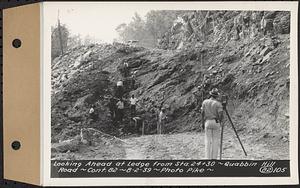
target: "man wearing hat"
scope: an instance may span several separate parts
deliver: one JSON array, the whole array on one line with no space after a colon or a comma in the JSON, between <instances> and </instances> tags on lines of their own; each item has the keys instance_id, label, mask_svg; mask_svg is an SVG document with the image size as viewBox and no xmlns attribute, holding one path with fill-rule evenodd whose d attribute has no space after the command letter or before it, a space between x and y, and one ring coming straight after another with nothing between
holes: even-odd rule
<instances>
[{"instance_id":1,"label":"man wearing hat","mask_svg":"<svg viewBox=\"0 0 300 188\"><path fill-rule=\"evenodd\" d=\"M220 129L221 127L220 122L223 118L223 109L222 104L218 101L217 100L218 95L219 97L219 93L217 88L213 88L209 93L210 94L210 98L203 101L202 106L202 113L204 114L205 126L205 155L206 159L217 159L218 154L219 150L220 138Z\"/></svg>"}]
</instances>

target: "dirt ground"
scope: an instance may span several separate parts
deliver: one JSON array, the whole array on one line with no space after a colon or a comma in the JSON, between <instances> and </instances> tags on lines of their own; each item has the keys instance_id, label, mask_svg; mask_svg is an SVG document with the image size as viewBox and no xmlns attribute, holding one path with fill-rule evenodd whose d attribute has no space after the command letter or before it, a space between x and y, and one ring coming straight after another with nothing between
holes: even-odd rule
<instances>
[{"instance_id":1,"label":"dirt ground","mask_svg":"<svg viewBox=\"0 0 300 188\"><path fill-rule=\"evenodd\" d=\"M126 159L168 159L172 160L181 159L198 159L200 160L205 158L204 141L204 133L179 133L181 134L163 135L154 135L135 137L126 139L127 142L132 143L125 146L126 155ZM278 146L276 147L268 143L264 143L260 140L252 140L251 136L240 136L245 149L247 153L247 156L245 156L239 143L233 131L231 130L225 130L224 135L223 150L222 159L243 159L248 160L285 159L289 159L288 147L288 143L285 143L283 147ZM286 151L282 150L287 147Z\"/></svg>"},{"instance_id":2,"label":"dirt ground","mask_svg":"<svg viewBox=\"0 0 300 188\"><path fill-rule=\"evenodd\" d=\"M125 159L132 160L136 159L141 160L153 160L157 159L164 160L198 160L205 159L204 132L184 132L186 133L171 134L136 136L125 138L120 142L108 145L102 145L86 147L82 148L79 152L61 154L55 158L66 159L93 159L98 160L121 159ZM264 140L264 138L256 139L255 140L254 135L240 135L241 140L247 153L246 157L232 129L226 128L224 136L222 159L233 159L237 160L241 159L248 160L265 160L269 159L276 160L276 159L280 160L289 159L289 146L288 142L277 141L281 139L274 136L274 137Z\"/></svg>"}]
</instances>

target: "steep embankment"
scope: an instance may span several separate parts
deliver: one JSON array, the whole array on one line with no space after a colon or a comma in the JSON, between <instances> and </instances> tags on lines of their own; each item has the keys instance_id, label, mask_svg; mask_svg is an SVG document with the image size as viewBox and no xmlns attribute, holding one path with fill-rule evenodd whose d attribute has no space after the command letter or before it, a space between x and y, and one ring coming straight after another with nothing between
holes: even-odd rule
<instances>
[{"instance_id":1,"label":"steep embankment","mask_svg":"<svg viewBox=\"0 0 300 188\"><path fill-rule=\"evenodd\" d=\"M100 137L105 141L101 151L115 151L123 157L126 152L122 144L112 144L115 139L102 136L104 132L120 137L119 125L114 125L109 116L109 111L108 107L109 97L114 95L114 86L119 79L124 79L122 75L123 64L127 62L131 74L135 72L136 87L126 94L135 94L139 100L137 110L139 115L145 120L146 134L154 133L157 119L157 109L160 105L165 107L169 118L165 128L167 133L175 133L200 130L201 117L198 111L200 102L198 87L203 81L203 73L210 79L210 88L217 87L229 96L228 109L241 137L250 145L266 145L264 151L279 150L286 147L283 152L287 152L288 148L289 124L289 37L286 30L279 30L277 25L286 26L286 13L273 13L271 16L275 26L265 36L262 30L258 30L255 25L261 22L261 18L257 12L250 13L250 18L254 24L253 28L247 25L241 17L245 18L241 12L222 13L218 12L208 13L202 17L194 13L185 17L185 24L174 26L161 42L161 47L166 49L147 49L134 47L121 44L84 46L69 50L64 56L56 59L52 64L52 143L71 139L80 134L82 128L93 128L102 132L98 132L93 130L84 132L84 137L88 137L97 144L102 143ZM88 115L88 110L92 104L96 104L96 110L99 115L97 120L92 122ZM127 117L125 124L130 134L130 125ZM193 31L186 29L189 21ZM68 149L53 150L59 152L68 151ZM236 27L244 28L237 33ZM81 150L75 147L74 151ZM128 107L128 103L124 106Z\"/></svg>"}]
</instances>

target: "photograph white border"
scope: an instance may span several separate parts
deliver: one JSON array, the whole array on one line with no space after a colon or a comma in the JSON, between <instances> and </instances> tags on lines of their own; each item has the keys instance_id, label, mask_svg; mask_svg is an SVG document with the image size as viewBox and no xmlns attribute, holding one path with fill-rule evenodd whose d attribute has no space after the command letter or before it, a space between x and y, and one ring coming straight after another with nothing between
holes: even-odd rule
<instances>
[{"instance_id":1,"label":"photograph white border","mask_svg":"<svg viewBox=\"0 0 300 188\"><path fill-rule=\"evenodd\" d=\"M133 185L189 185L273 185L299 184L298 173L298 59L297 52L298 38L297 34L298 1L260 2L249 1L231 2L215 2L47 2L41 3L41 70L41 112L42 116L41 121L41 156L42 160L41 169L41 179L42 185L47 186L113 186L122 185L126 186ZM188 177L176 178L172 177L130 178L126 177L110 178L50 178L51 148L51 57L51 28L49 24L51 19L58 19L47 16L50 7L57 6L72 6L72 4L79 4L82 6L93 6L93 4L99 4L115 10L119 7L126 8L126 6L137 6L135 7L144 6L153 7L154 10L161 10L165 9L170 10L249 10L266 11L270 10L287 11L291 11L290 48L290 131L290 163L291 177Z\"/></svg>"}]
</instances>

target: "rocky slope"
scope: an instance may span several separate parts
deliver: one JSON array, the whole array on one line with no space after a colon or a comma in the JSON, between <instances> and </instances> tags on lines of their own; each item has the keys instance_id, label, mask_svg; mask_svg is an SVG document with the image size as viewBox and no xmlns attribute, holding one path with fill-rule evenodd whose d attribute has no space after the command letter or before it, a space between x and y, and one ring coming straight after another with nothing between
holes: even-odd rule
<instances>
[{"instance_id":1,"label":"rocky slope","mask_svg":"<svg viewBox=\"0 0 300 188\"><path fill-rule=\"evenodd\" d=\"M136 84L134 88L128 88L126 95L135 94L138 99L137 114L145 120L146 134L151 134L155 132L158 106L166 107L168 118L166 133L174 133L192 131L200 131L201 117L198 109L200 104L198 87L203 81L203 73L210 81L209 88L218 87L229 96L228 110L231 115L240 134L250 136L248 142L256 141L273 144L282 144L287 147L289 124L289 32L289 14L285 12L245 12L231 11L227 12L219 11L210 12L204 11L185 14L181 20L174 21L174 25L161 41L158 49L148 49L120 44L83 46L69 50L65 55L54 60L52 66L52 143L58 143L71 139L83 133L91 140L97 140L102 133L118 136L122 134L119 130L120 126L113 123L109 115L108 103L110 96L114 96L116 82L121 79L125 81L123 67L124 63L128 63L130 74L135 73ZM88 115L88 110L94 103L98 117L94 122ZM123 125L127 133L132 133L128 117ZM272 22L272 27L268 23L261 30L262 20L267 20L266 23ZM111 140L102 136L107 144L108 150ZM84 131L93 128L102 132ZM128 108L128 101L124 106ZM80 149L75 147L75 151Z\"/></svg>"}]
</instances>

